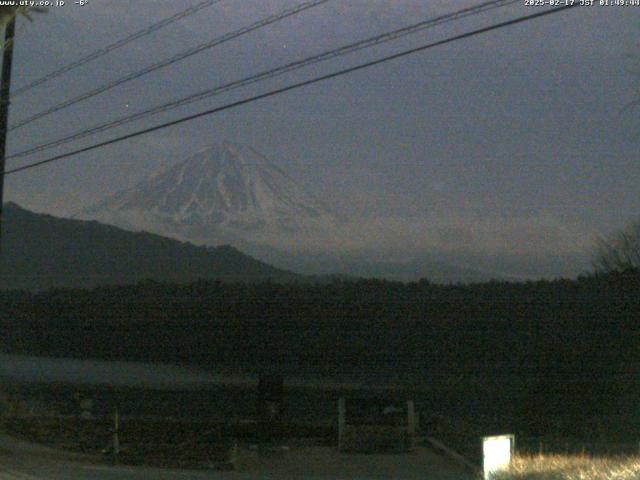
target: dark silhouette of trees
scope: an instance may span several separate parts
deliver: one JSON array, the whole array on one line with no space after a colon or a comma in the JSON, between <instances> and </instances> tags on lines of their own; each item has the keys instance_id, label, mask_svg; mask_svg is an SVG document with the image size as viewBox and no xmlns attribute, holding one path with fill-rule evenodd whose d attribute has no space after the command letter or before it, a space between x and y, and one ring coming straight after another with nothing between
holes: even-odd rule
<instances>
[{"instance_id":1,"label":"dark silhouette of trees","mask_svg":"<svg viewBox=\"0 0 640 480\"><path fill-rule=\"evenodd\" d=\"M597 273L620 272L640 269L640 218L622 230L607 238L601 239L598 241L593 255L592 262Z\"/></svg>"}]
</instances>

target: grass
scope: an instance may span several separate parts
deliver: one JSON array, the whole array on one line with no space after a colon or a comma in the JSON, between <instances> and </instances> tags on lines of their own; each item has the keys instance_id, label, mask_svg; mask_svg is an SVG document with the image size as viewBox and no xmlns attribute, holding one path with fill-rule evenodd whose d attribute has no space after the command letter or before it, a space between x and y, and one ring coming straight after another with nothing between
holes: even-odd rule
<instances>
[{"instance_id":1,"label":"grass","mask_svg":"<svg viewBox=\"0 0 640 480\"><path fill-rule=\"evenodd\" d=\"M495 474L493 480L640 480L640 456L626 457L593 458L586 456L548 455L540 455L536 456L518 456L513 459L509 469Z\"/></svg>"},{"instance_id":2,"label":"grass","mask_svg":"<svg viewBox=\"0 0 640 480\"><path fill-rule=\"evenodd\" d=\"M233 439L220 424L209 423L133 420L124 419L120 426L121 463L133 465L146 465L182 468L208 468L212 463L225 462L229 457L233 444ZM73 417L49 417L25 416L10 418L0 418L0 427L3 431L22 439L70 451L99 455L111 444L113 423L110 418L84 419Z\"/></svg>"}]
</instances>

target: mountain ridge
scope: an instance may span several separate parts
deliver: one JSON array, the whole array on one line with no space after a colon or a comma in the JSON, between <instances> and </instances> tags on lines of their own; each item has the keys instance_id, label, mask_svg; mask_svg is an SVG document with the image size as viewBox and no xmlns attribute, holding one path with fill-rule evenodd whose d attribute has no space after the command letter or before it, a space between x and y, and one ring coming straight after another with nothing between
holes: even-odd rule
<instances>
[{"instance_id":1,"label":"mountain ridge","mask_svg":"<svg viewBox=\"0 0 640 480\"><path fill-rule=\"evenodd\" d=\"M14 203L5 203L2 237L2 257L0 261L0 289L21 289L32 290L67 287L93 287L98 285L134 283L145 280L169 281L183 283L204 279L245 282L252 282L269 280L290 281L301 277L291 272L274 267L242 253L230 245L210 246L198 246L147 232L132 232L110 225L105 225L95 221L58 218L51 215L31 212Z\"/></svg>"}]
</instances>

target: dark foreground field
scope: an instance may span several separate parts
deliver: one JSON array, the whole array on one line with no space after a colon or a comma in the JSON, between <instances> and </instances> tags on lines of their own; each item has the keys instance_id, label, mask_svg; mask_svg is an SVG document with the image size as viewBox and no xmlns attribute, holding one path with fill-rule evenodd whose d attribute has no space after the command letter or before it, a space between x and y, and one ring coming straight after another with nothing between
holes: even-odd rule
<instances>
[{"instance_id":1,"label":"dark foreground field","mask_svg":"<svg viewBox=\"0 0 640 480\"><path fill-rule=\"evenodd\" d=\"M234 375L280 374L287 378L312 379L316 382L356 381L370 385L394 385L415 402L427 429L451 430L450 436L474 438L484 434L511 432L528 439L529 450L566 443L595 449L597 445L635 443L640 424L637 402L640 390L640 276L637 272L557 281L440 286L424 282L407 284L379 281L336 282L328 285L240 285L200 282L184 286L153 283L91 290L61 290L34 294L14 292L0 293L0 327L5 351L49 356L137 360L198 366L216 373ZM253 408L252 396L232 391L223 393L143 394L122 402L122 410L180 411L185 415L215 414L241 417ZM293 420L316 421L335 417L335 394L302 389L287 395L287 410ZM478 451L476 443L467 449Z\"/></svg>"}]
</instances>

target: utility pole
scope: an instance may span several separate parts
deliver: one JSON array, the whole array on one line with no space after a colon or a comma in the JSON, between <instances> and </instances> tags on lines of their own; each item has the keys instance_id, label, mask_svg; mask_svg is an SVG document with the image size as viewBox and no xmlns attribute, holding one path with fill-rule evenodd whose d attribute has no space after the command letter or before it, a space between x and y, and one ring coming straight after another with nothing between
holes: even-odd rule
<instances>
[{"instance_id":1,"label":"utility pole","mask_svg":"<svg viewBox=\"0 0 640 480\"><path fill-rule=\"evenodd\" d=\"M4 176L6 160L6 149L8 129L8 118L10 99L10 88L12 65L16 18L15 16L5 25L5 35L3 47L3 57L0 88L0 256L1 254L2 228L2 220L4 185Z\"/></svg>"}]
</instances>

